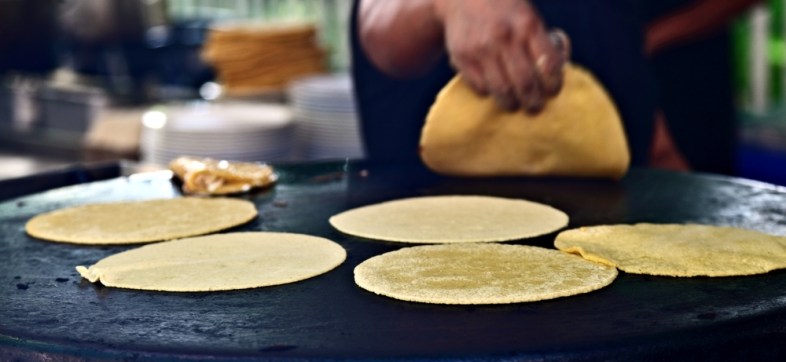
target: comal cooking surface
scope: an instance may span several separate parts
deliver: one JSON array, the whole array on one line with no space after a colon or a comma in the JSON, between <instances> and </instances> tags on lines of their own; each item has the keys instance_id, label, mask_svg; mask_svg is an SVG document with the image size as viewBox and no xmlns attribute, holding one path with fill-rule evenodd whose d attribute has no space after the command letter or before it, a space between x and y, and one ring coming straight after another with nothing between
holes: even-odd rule
<instances>
[{"instance_id":1,"label":"comal cooking surface","mask_svg":"<svg viewBox=\"0 0 786 362\"><path fill-rule=\"evenodd\" d=\"M179 196L177 189L164 175L135 176L75 185L0 203L0 357L72 356L109 359L138 357L180 359L209 356L232 359L259 358L371 358L476 359L533 358L582 359L653 355L734 357L757 353L766 357L782 353L786 326L786 270L758 276L722 278L672 278L621 274L611 286L588 294L540 302L489 306L451 306L410 303L375 295L354 286L352 269L367 258L408 245L360 239L339 233L328 224L330 215L358 206L404 197L449 194L472 194L524 198L558 207L571 216L570 227L615 223L654 222L691 222L744 227L774 234L786 234L786 189L740 179L634 169L621 182L565 179L454 179L437 177L417 169L359 163L327 162L279 167L280 181L274 188L243 197L254 201L259 209L259 219L231 231L287 231L323 236L340 243L349 253L345 263L329 273L298 283L257 289L212 293L164 293L106 288L83 281L73 269L134 246L96 247L51 243L26 236L24 222L36 214L75 204ZM555 234L519 243L551 247Z\"/></svg>"}]
</instances>

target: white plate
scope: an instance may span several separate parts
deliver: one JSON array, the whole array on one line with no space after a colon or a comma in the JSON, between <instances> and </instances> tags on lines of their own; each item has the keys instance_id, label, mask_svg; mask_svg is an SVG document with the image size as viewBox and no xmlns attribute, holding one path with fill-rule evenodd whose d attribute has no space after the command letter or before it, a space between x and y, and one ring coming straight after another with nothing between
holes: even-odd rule
<instances>
[{"instance_id":1,"label":"white plate","mask_svg":"<svg viewBox=\"0 0 786 362\"><path fill-rule=\"evenodd\" d=\"M228 104L216 103L192 103L163 106L159 109L148 112L143 119L143 124L146 128L159 129L174 133L220 133L234 134L246 132L257 132L261 130L275 129L285 127L291 123L292 115L290 108L285 106L272 104L261 104L232 103Z\"/></svg>"}]
</instances>

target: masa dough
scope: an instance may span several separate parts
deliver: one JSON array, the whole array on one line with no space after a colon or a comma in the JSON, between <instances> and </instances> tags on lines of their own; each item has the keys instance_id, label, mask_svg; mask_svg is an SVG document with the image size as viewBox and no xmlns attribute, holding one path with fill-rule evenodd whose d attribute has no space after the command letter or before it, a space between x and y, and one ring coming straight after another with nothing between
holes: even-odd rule
<instances>
[{"instance_id":1,"label":"masa dough","mask_svg":"<svg viewBox=\"0 0 786 362\"><path fill-rule=\"evenodd\" d=\"M35 216L25 226L27 233L34 237L52 241L82 244L125 244L142 243L180 238L205 234L226 229L246 223L258 215L254 204L244 200L224 198L181 198L83 205L61 209Z\"/></svg>"},{"instance_id":2,"label":"masa dough","mask_svg":"<svg viewBox=\"0 0 786 362\"><path fill-rule=\"evenodd\" d=\"M421 136L421 158L428 167L442 174L464 176L507 176L540 175L603 177L619 178L626 173L630 159L626 138L620 117L611 99L601 85L589 72L573 65L565 67L564 85L559 95L549 101L542 113L532 116L521 111L509 112L504 110L490 97L480 97L458 76L449 82L438 95L428 114Z\"/></svg>"},{"instance_id":3,"label":"masa dough","mask_svg":"<svg viewBox=\"0 0 786 362\"><path fill-rule=\"evenodd\" d=\"M412 243L453 243L506 241L534 237L547 234L565 227L568 223L568 216L563 212L549 206L525 200L483 196L431 196L396 200L354 209L333 216L328 220L335 228L344 233L371 239Z\"/></svg>"},{"instance_id":4,"label":"masa dough","mask_svg":"<svg viewBox=\"0 0 786 362\"><path fill-rule=\"evenodd\" d=\"M617 267L627 273L683 277L704 276L716 277L761 274L777 269L786 268L786 237L773 236L754 231L736 228L693 224L649 224L643 223L632 225L611 225L587 227L564 231L557 236L554 246L563 251L578 254L587 259Z\"/></svg>"},{"instance_id":5,"label":"masa dough","mask_svg":"<svg viewBox=\"0 0 786 362\"><path fill-rule=\"evenodd\" d=\"M555 250L530 246L486 243L480 244L452 244L409 247L377 256L367 260L357 266L354 271L356 285L374 293L401 300L437 304L497 304L538 301L590 292L608 285L616 278L618 272L615 268L587 261L575 256Z\"/></svg>"},{"instance_id":6,"label":"masa dough","mask_svg":"<svg viewBox=\"0 0 786 362\"><path fill-rule=\"evenodd\" d=\"M336 243L326 239L307 235L270 232L240 232L188 238L148 245L106 257L90 267L78 266L77 271L85 278L92 282L100 282L107 287L176 292L198 292L243 289L285 284L306 279L328 272L343 262L347 256L345 250Z\"/></svg>"}]
</instances>

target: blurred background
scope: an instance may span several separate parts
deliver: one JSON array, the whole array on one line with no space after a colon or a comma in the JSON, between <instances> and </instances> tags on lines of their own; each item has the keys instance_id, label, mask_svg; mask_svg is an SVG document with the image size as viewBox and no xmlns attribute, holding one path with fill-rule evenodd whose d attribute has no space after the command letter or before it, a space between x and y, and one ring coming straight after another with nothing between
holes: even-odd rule
<instances>
[{"instance_id":1,"label":"blurred background","mask_svg":"<svg viewBox=\"0 0 786 362\"><path fill-rule=\"evenodd\" d=\"M20 176L79 162L125 159L147 164L165 164L172 158L183 154L240 160L278 162L363 157L351 84L348 77L349 53L347 29L352 0L0 0L0 179ZM786 185L786 0L769 0L746 9L721 31L727 39L721 61L731 65L722 71L734 82L734 98L717 107L735 114L735 175ZM664 60L659 67L679 67Z\"/></svg>"}]
</instances>

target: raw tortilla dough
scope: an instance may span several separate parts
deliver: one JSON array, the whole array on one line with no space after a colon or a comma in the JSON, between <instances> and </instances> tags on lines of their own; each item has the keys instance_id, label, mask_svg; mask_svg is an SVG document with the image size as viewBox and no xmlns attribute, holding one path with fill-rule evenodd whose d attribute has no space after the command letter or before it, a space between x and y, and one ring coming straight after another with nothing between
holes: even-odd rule
<instances>
[{"instance_id":1,"label":"raw tortilla dough","mask_svg":"<svg viewBox=\"0 0 786 362\"><path fill-rule=\"evenodd\" d=\"M588 71L569 64L565 69L564 85L559 95L548 103L542 112L534 116L527 115L523 111L509 112L500 108L492 98L479 96L458 76L448 83L438 95L428 114L421 136L421 158L428 167L439 173L462 176L502 176L547 175L619 178L626 173L630 159L626 138L620 117L611 99L601 85Z\"/></svg>"},{"instance_id":2,"label":"raw tortilla dough","mask_svg":"<svg viewBox=\"0 0 786 362\"><path fill-rule=\"evenodd\" d=\"M575 256L554 250L530 246L499 244L449 244L411 247L373 257L358 265L354 271L356 285L377 294L408 301L439 304L501 304L544 300L590 292L608 285L616 278L617 272L615 268L587 261Z\"/></svg>"},{"instance_id":3,"label":"raw tortilla dough","mask_svg":"<svg viewBox=\"0 0 786 362\"><path fill-rule=\"evenodd\" d=\"M556 236L555 245L558 249L568 252L578 254L587 259L617 267L627 273L683 277L704 276L718 277L760 274L786 267L786 237L773 236L754 231L736 228L693 224L649 224L643 223L632 225L613 225L586 227L565 231Z\"/></svg>"},{"instance_id":4,"label":"raw tortilla dough","mask_svg":"<svg viewBox=\"0 0 786 362\"><path fill-rule=\"evenodd\" d=\"M549 206L525 200L483 196L433 196L403 199L357 208L333 216L329 220L334 227L344 233L371 239L412 243L446 243L491 242L507 241L544 235L560 229L568 224L568 216L563 212Z\"/></svg>"},{"instance_id":5,"label":"raw tortilla dough","mask_svg":"<svg viewBox=\"0 0 786 362\"><path fill-rule=\"evenodd\" d=\"M93 245L144 243L206 234L226 229L246 223L258 215L254 204L244 200L224 198L174 198L127 202L83 205L61 209L38 215L27 222L26 231L33 237L52 241Z\"/></svg>"},{"instance_id":6,"label":"raw tortilla dough","mask_svg":"<svg viewBox=\"0 0 786 362\"><path fill-rule=\"evenodd\" d=\"M79 265L76 270L85 278L94 283L100 281L104 286L133 289L180 292L198 292L243 289L291 283L326 273L342 263L346 257L346 251L336 243L326 239L307 235L269 232L240 232L188 238L148 245L106 257L88 268Z\"/></svg>"}]
</instances>

